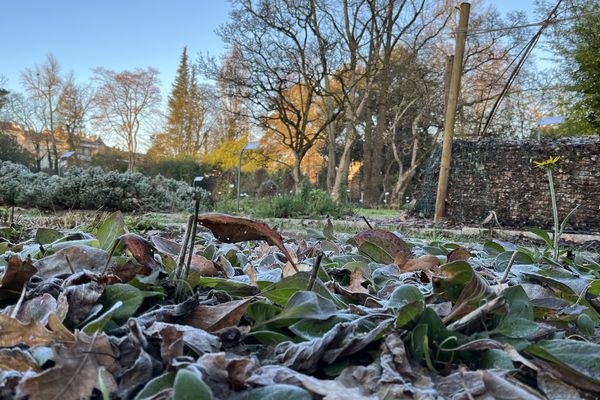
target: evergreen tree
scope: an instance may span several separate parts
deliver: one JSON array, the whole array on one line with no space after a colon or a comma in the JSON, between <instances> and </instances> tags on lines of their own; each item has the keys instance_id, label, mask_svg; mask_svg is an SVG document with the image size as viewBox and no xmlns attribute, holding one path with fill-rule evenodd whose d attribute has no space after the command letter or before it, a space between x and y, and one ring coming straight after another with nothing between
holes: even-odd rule
<instances>
[{"instance_id":1,"label":"evergreen tree","mask_svg":"<svg viewBox=\"0 0 600 400\"><path fill-rule=\"evenodd\" d=\"M561 10L563 22L551 26L552 37L549 43L551 50L562 59L561 67L558 71L557 82L569 90L560 93L560 98L564 95L567 106L567 120L554 131L552 135L586 135L600 133L600 15L596 12L600 6L600 0L569 0L568 6ZM554 4L544 0L539 7L544 13Z\"/></svg>"},{"instance_id":2,"label":"evergreen tree","mask_svg":"<svg viewBox=\"0 0 600 400\"><path fill-rule=\"evenodd\" d=\"M572 33L575 45L572 53L574 66L572 71L573 89L579 94L579 98L572 110L586 121L595 132L600 132L600 15L591 13L581 18L580 23L576 24Z\"/></svg>"},{"instance_id":3,"label":"evergreen tree","mask_svg":"<svg viewBox=\"0 0 600 400\"><path fill-rule=\"evenodd\" d=\"M188 153L192 153L193 149L188 147L189 143L188 139L189 135L188 113L190 97L190 69L188 63L187 48L184 47L177 73L168 102L167 133L167 140L163 145L168 154L175 156Z\"/></svg>"},{"instance_id":4,"label":"evergreen tree","mask_svg":"<svg viewBox=\"0 0 600 400\"><path fill-rule=\"evenodd\" d=\"M9 91L0 87L0 110L1 110L8 100Z\"/></svg>"}]
</instances>

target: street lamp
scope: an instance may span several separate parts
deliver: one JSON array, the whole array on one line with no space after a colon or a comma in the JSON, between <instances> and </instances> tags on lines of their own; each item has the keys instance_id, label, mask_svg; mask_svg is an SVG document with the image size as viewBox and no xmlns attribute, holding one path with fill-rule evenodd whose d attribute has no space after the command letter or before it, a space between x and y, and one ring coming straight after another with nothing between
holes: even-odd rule
<instances>
[{"instance_id":1,"label":"street lamp","mask_svg":"<svg viewBox=\"0 0 600 400\"><path fill-rule=\"evenodd\" d=\"M62 162L67 159L74 155L76 153L73 151L67 151L60 156L57 164L58 170L58 174L60 177L61 173L61 162Z\"/></svg>"},{"instance_id":2,"label":"street lamp","mask_svg":"<svg viewBox=\"0 0 600 400\"><path fill-rule=\"evenodd\" d=\"M240 153L238 169L237 184L237 207L238 213L240 210L240 190L241 174L242 158L245 150L254 150L258 148L259 148L259 143L247 143L243 148Z\"/></svg>"}]
</instances>

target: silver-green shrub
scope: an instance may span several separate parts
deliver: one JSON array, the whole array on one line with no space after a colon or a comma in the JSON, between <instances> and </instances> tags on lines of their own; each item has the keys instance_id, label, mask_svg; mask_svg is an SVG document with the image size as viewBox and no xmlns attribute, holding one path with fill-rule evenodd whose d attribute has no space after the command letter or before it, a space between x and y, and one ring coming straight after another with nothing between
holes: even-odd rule
<instances>
[{"instance_id":1,"label":"silver-green shrub","mask_svg":"<svg viewBox=\"0 0 600 400\"><path fill-rule=\"evenodd\" d=\"M105 172L99 168L71 168L61 177L49 175L45 173L34 173L23 166L9 162L0 162L0 203L22 207L35 207L45 209L94 209L132 211L178 211L191 209L193 190L187 183L159 176L151 177L138 173ZM205 190L200 189L201 202L206 205L210 203L210 194Z\"/></svg>"}]
</instances>

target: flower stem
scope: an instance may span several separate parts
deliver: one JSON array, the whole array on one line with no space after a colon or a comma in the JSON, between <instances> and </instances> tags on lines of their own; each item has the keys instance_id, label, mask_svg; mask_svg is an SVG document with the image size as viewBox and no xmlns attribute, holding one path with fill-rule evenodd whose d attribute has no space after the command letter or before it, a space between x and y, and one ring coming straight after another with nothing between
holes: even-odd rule
<instances>
[{"instance_id":1,"label":"flower stem","mask_svg":"<svg viewBox=\"0 0 600 400\"><path fill-rule=\"evenodd\" d=\"M559 224L557 204L552 172L552 168L548 167L547 166L546 170L548 178L549 186L551 197L554 225L553 246L554 256L554 260L557 261L558 259L559 247L558 249L559 239Z\"/></svg>"}]
</instances>

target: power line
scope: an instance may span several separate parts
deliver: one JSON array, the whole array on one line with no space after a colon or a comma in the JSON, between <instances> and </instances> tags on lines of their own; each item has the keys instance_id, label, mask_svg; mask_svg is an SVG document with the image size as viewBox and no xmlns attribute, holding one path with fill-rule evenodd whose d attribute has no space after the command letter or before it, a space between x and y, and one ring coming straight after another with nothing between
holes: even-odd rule
<instances>
[{"instance_id":1,"label":"power line","mask_svg":"<svg viewBox=\"0 0 600 400\"><path fill-rule=\"evenodd\" d=\"M550 21L554 18L559 7L563 0L559 0L539 29L526 46L524 51L515 68L511 73L499 96L494 103L483 128L481 131L481 136L484 136L487 129L491 123L492 120L503 99L513 83L529 55L532 51L544 31L548 26Z\"/></svg>"},{"instance_id":2,"label":"power line","mask_svg":"<svg viewBox=\"0 0 600 400\"><path fill-rule=\"evenodd\" d=\"M595 15L600 14L600 10L581 14L561 19L555 19L536 22L525 24L499 28L490 29L486 30L470 31L467 32L467 35L470 36L488 33L507 31L520 29L537 26L545 26L552 25L580 18L591 15Z\"/></svg>"}]
</instances>

